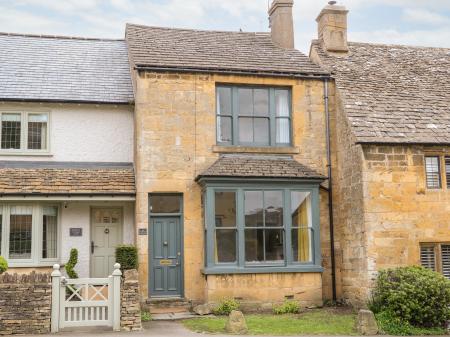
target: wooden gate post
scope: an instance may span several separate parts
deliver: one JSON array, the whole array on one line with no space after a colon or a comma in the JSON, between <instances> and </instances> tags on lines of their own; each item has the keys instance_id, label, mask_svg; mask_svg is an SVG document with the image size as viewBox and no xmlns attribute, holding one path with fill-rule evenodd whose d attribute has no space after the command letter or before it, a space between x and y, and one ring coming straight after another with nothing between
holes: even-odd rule
<instances>
[{"instance_id":1,"label":"wooden gate post","mask_svg":"<svg viewBox=\"0 0 450 337\"><path fill-rule=\"evenodd\" d=\"M60 289L61 277L62 275L60 271L60 264L53 264L53 272L51 273L52 283L52 291L51 314L51 333L55 333L59 332L59 325L60 303Z\"/></svg>"},{"instance_id":2,"label":"wooden gate post","mask_svg":"<svg viewBox=\"0 0 450 337\"><path fill-rule=\"evenodd\" d=\"M120 313L121 309L121 300L120 296L121 290L121 279L122 273L120 269L120 264L115 262L114 266L114 270L112 274L113 282L113 330L116 331L120 331L121 321Z\"/></svg>"}]
</instances>

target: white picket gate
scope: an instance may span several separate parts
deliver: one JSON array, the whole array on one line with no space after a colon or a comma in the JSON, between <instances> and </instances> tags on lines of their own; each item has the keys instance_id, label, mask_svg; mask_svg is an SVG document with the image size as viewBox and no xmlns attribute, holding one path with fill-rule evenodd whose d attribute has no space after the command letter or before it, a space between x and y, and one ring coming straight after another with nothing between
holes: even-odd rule
<instances>
[{"instance_id":1,"label":"white picket gate","mask_svg":"<svg viewBox=\"0 0 450 337\"><path fill-rule=\"evenodd\" d=\"M114 331L120 331L120 291L121 277L120 264L116 263L112 275L107 278L92 278L70 279L63 277L60 271L60 267L57 263L53 266L52 279L52 307L51 332L55 333L66 327L74 327L105 326L112 327Z\"/></svg>"}]
</instances>

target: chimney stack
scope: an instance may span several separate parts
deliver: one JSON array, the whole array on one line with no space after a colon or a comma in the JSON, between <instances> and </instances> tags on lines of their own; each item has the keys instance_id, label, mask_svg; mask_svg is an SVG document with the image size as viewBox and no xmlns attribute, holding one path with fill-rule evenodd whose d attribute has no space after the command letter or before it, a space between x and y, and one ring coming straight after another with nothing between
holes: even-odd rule
<instances>
[{"instance_id":1,"label":"chimney stack","mask_svg":"<svg viewBox=\"0 0 450 337\"><path fill-rule=\"evenodd\" d=\"M328 5L323 8L316 20L318 24L318 37L323 47L330 52L348 52L347 35L347 16L348 10L343 6L336 5L336 1L329 1Z\"/></svg>"},{"instance_id":2,"label":"chimney stack","mask_svg":"<svg viewBox=\"0 0 450 337\"><path fill-rule=\"evenodd\" d=\"M293 18L292 9L294 1L292 0L273 0L272 4L268 12L272 39L274 43L283 48L290 49L294 49L294 35Z\"/></svg>"}]
</instances>

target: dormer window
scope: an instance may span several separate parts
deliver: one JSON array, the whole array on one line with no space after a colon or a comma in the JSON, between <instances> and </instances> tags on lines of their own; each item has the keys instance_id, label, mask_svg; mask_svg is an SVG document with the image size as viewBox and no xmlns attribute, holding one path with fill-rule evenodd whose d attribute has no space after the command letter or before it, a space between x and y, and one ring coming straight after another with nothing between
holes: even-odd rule
<instances>
[{"instance_id":1,"label":"dormer window","mask_svg":"<svg viewBox=\"0 0 450 337\"><path fill-rule=\"evenodd\" d=\"M47 152L49 143L48 130L48 113L9 112L0 112L1 127L0 130L0 151L4 153L11 153L34 152L38 151Z\"/></svg>"},{"instance_id":2,"label":"dormer window","mask_svg":"<svg viewBox=\"0 0 450 337\"><path fill-rule=\"evenodd\" d=\"M217 87L216 94L217 136L217 143L221 145L262 146L287 146L291 145L291 99L290 90L286 88L264 87L254 87L221 85Z\"/></svg>"}]
</instances>

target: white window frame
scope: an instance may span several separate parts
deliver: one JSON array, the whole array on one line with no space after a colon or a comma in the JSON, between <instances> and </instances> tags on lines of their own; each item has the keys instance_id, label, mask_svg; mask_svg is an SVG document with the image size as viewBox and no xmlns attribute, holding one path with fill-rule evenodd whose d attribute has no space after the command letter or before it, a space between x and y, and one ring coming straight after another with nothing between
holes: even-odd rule
<instances>
[{"instance_id":1,"label":"white window frame","mask_svg":"<svg viewBox=\"0 0 450 337\"><path fill-rule=\"evenodd\" d=\"M20 149L2 149L0 143L0 155L40 155L38 154L47 155L50 153L50 135L51 115L49 111L29 110L25 111L17 110L0 110L0 141L2 129L1 124L1 119L2 114L21 114L21 136ZM37 149L28 149L28 125L29 115L37 115L35 114L46 115L47 117L47 127L46 144L46 148L41 150Z\"/></svg>"},{"instance_id":2,"label":"white window frame","mask_svg":"<svg viewBox=\"0 0 450 337\"><path fill-rule=\"evenodd\" d=\"M34 267L51 266L56 263L59 263L61 254L61 209L57 204L51 203L23 203L17 202L15 203L10 203L0 204L1 209L0 214L3 218L2 227L2 242L0 255L4 257L8 262L8 267ZM10 211L12 206L28 206L32 207L32 234L31 257L30 259L18 259L10 260L9 255L10 218ZM42 257L42 239L43 217L43 207L57 207L57 257L44 259Z\"/></svg>"}]
</instances>

